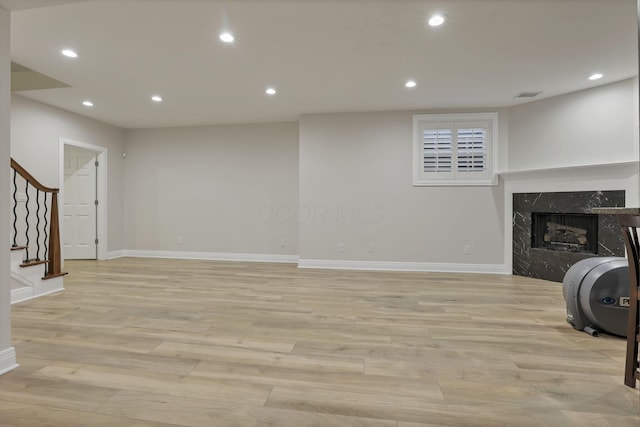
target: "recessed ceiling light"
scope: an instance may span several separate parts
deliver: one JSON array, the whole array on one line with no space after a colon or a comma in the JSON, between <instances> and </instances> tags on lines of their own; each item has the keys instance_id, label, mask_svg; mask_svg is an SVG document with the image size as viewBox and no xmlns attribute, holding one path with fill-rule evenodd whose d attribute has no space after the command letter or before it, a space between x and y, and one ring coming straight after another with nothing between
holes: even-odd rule
<instances>
[{"instance_id":1,"label":"recessed ceiling light","mask_svg":"<svg viewBox=\"0 0 640 427\"><path fill-rule=\"evenodd\" d=\"M77 58L78 56L78 54L74 51L70 49L64 49L60 52L65 56L66 56L70 58Z\"/></svg>"},{"instance_id":2,"label":"recessed ceiling light","mask_svg":"<svg viewBox=\"0 0 640 427\"><path fill-rule=\"evenodd\" d=\"M265 91L266 94L269 95L275 95L277 93L276 89L272 87L268 87Z\"/></svg>"},{"instance_id":3,"label":"recessed ceiling light","mask_svg":"<svg viewBox=\"0 0 640 427\"><path fill-rule=\"evenodd\" d=\"M151 100L155 102L162 102L162 97L158 95L155 95L151 97Z\"/></svg>"},{"instance_id":4,"label":"recessed ceiling light","mask_svg":"<svg viewBox=\"0 0 640 427\"><path fill-rule=\"evenodd\" d=\"M416 87L417 83L416 82L412 80L408 80L405 84L405 87L410 88L412 88Z\"/></svg>"},{"instance_id":5,"label":"recessed ceiling light","mask_svg":"<svg viewBox=\"0 0 640 427\"><path fill-rule=\"evenodd\" d=\"M87 107L93 107L94 105L91 101L87 100L86 100L82 102L83 105Z\"/></svg>"},{"instance_id":6,"label":"recessed ceiling light","mask_svg":"<svg viewBox=\"0 0 640 427\"><path fill-rule=\"evenodd\" d=\"M428 22L430 26L438 26L442 25L445 21L445 20L444 16L440 15L435 15L431 17Z\"/></svg>"},{"instance_id":7,"label":"recessed ceiling light","mask_svg":"<svg viewBox=\"0 0 640 427\"><path fill-rule=\"evenodd\" d=\"M231 43L234 41L234 37L231 33L227 32L223 32L225 33L221 33L219 37L220 40L226 43Z\"/></svg>"},{"instance_id":8,"label":"recessed ceiling light","mask_svg":"<svg viewBox=\"0 0 640 427\"><path fill-rule=\"evenodd\" d=\"M595 73L588 77L589 80L597 80L603 77L603 74L599 73Z\"/></svg>"}]
</instances>

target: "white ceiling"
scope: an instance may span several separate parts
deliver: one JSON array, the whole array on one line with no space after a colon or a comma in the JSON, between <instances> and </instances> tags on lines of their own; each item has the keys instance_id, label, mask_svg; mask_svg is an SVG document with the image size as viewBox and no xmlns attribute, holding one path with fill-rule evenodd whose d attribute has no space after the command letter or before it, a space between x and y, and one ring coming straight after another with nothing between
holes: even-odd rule
<instances>
[{"instance_id":1,"label":"white ceiling","mask_svg":"<svg viewBox=\"0 0 640 427\"><path fill-rule=\"evenodd\" d=\"M24 96L125 128L295 120L303 113L493 107L509 106L532 100L515 98L520 91L543 91L538 99L621 80L637 74L638 51L637 42L636 0L131 0L58 1L0 0L0 6L12 10L12 60L72 86L65 88L19 92ZM447 21L442 27L430 28L425 21L435 12L446 13ZM233 31L237 41L229 46L217 40L220 30ZM73 61L60 55L61 48L73 47L80 56ZM586 78L596 70L606 76L595 83ZM271 84L279 90L276 96L266 96L263 90ZM150 95L158 93L166 100L159 105L150 101ZM406 79L415 79L418 85L413 89L404 88ZM88 109L80 102L90 98L96 106Z\"/></svg>"}]
</instances>

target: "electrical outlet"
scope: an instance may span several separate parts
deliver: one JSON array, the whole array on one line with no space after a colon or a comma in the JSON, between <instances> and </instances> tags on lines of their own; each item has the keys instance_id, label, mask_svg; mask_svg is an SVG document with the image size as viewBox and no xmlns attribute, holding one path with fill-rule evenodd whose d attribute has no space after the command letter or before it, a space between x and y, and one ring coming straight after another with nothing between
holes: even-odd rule
<instances>
[{"instance_id":1,"label":"electrical outlet","mask_svg":"<svg viewBox=\"0 0 640 427\"><path fill-rule=\"evenodd\" d=\"M21 202L25 202L27 201L27 197L26 193L17 193L16 196L16 201Z\"/></svg>"},{"instance_id":2,"label":"electrical outlet","mask_svg":"<svg viewBox=\"0 0 640 427\"><path fill-rule=\"evenodd\" d=\"M342 243L338 243L337 246L337 252L339 253L343 253L344 251L344 244Z\"/></svg>"},{"instance_id":3,"label":"electrical outlet","mask_svg":"<svg viewBox=\"0 0 640 427\"><path fill-rule=\"evenodd\" d=\"M368 252L370 253L374 253L374 244L369 244L368 247Z\"/></svg>"},{"instance_id":4,"label":"electrical outlet","mask_svg":"<svg viewBox=\"0 0 640 427\"><path fill-rule=\"evenodd\" d=\"M471 254L472 246L467 244L468 245L464 245L463 251L465 255L467 255Z\"/></svg>"},{"instance_id":5,"label":"electrical outlet","mask_svg":"<svg viewBox=\"0 0 640 427\"><path fill-rule=\"evenodd\" d=\"M282 238L280 241L280 247L284 248L285 246L286 248L287 242L285 238Z\"/></svg>"}]
</instances>

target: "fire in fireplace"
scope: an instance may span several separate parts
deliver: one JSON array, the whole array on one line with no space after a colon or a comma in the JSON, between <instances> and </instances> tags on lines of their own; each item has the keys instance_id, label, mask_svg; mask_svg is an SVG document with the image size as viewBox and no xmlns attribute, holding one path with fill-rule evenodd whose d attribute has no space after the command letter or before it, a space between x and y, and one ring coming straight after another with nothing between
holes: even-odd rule
<instances>
[{"instance_id":1,"label":"fire in fireplace","mask_svg":"<svg viewBox=\"0 0 640 427\"><path fill-rule=\"evenodd\" d=\"M542 213L532 212L531 247L559 251L597 254L598 244L598 215L594 214L550 213Z\"/></svg>"}]
</instances>

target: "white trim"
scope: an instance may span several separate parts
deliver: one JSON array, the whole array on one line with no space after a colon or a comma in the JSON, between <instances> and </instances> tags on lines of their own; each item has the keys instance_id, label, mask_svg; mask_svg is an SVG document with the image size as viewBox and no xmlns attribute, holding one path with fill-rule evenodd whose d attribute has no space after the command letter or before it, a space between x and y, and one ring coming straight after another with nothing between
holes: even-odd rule
<instances>
[{"instance_id":1,"label":"white trim","mask_svg":"<svg viewBox=\"0 0 640 427\"><path fill-rule=\"evenodd\" d=\"M25 286L20 288L11 290L11 303L12 305L16 303L28 300L34 298L33 291L32 287Z\"/></svg>"},{"instance_id":2,"label":"white trim","mask_svg":"<svg viewBox=\"0 0 640 427\"><path fill-rule=\"evenodd\" d=\"M125 250L118 250L114 251L109 251L107 254L107 259L114 259L121 258L127 256Z\"/></svg>"},{"instance_id":3,"label":"white trim","mask_svg":"<svg viewBox=\"0 0 640 427\"><path fill-rule=\"evenodd\" d=\"M180 259L203 260L226 261L262 262L285 263L297 263L298 259L297 255L258 254L242 253L225 253L203 252L158 251L146 250L123 250L110 253L115 254L119 257L157 258Z\"/></svg>"},{"instance_id":4,"label":"white trim","mask_svg":"<svg viewBox=\"0 0 640 427\"><path fill-rule=\"evenodd\" d=\"M499 163L499 112L479 112L475 113L413 114L413 132L412 141L413 147L412 166L413 186L498 186L498 176L497 171ZM490 122L488 128L491 134L486 148L488 152L487 161L488 169L474 178L469 178L461 173L455 172L454 168L457 161L452 164L452 172L441 174L431 174L427 177L422 171L423 154L422 137L418 138L421 133L420 128L423 123L450 122L456 126L464 122L477 122L482 121Z\"/></svg>"},{"instance_id":5,"label":"white trim","mask_svg":"<svg viewBox=\"0 0 640 427\"><path fill-rule=\"evenodd\" d=\"M434 272L467 273L498 274L511 274L507 270L505 265L497 264L477 264L443 263L409 262L360 261L328 260L300 259L298 263L298 268L336 269L343 270L393 271Z\"/></svg>"},{"instance_id":6,"label":"white trim","mask_svg":"<svg viewBox=\"0 0 640 427\"><path fill-rule=\"evenodd\" d=\"M574 171L579 172L583 169L595 169L618 168L629 168L629 170L635 172L639 165L639 161L622 161L620 162L615 162L600 164L587 164L556 167L519 170L497 172L497 175L499 175L506 179L508 178L529 175L537 175L552 172L567 172Z\"/></svg>"},{"instance_id":7,"label":"white trim","mask_svg":"<svg viewBox=\"0 0 640 427\"><path fill-rule=\"evenodd\" d=\"M64 146L69 145L93 151L97 153L97 160L100 165L97 172L97 198L99 202L97 210L97 236L98 240L97 251L97 260L103 260L107 259L107 211L107 193L108 148L60 137L59 140L59 188L60 190L59 217L63 219L64 201ZM64 236L63 221L60 221L60 229L61 237ZM65 248L61 248L62 253ZM64 263L64 253L62 259Z\"/></svg>"},{"instance_id":8,"label":"white trim","mask_svg":"<svg viewBox=\"0 0 640 427\"><path fill-rule=\"evenodd\" d=\"M14 347L10 347L6 349L1 351L0 352L0 375L4 374L20 366L16 361L16 353Z\"/></svg>"},{"instance_id":9,"label":"white trim","mask_svg":"<svg viewBox=\"0 0 640 427\"><path fill-rule=\"evenodd\" d=\"M35 285L33 281L17 273L12 269L10 272L10 277L21 284L25 287L28 287L33 288Z\"/></svg>"},{"instance_id":10,"label":"white trim","mask_svg":"<svg viewBox=\"0 0 640 427\"><path fill-rule=\"evenodd\" d=\"M32 287L27 294L27 288L23 288L16 290L12 290L12 298L11 305L48 295L60 292L65 290L63 286L57 287L53 286L51 289L43 291L35 291ZM20 291L15 293L14 291Z\"/></svg>"},{"instance_id":11,"label":"white trim","mask_svg":"<svg viewBox=\"0 0 640 427\"><path fill-rule=\"evenodd\" d=\"M299 268L384 271L446 272L461 273L510 274L505 265L497 264L471 264L449 263L399 262L373 261L316 260L312 259L299 259L298 255L257 254L235 253L191 252L167 251L138 250L120 250L108 252L108 259L114 259L123 257L181 259L223 261L288 263L297 263Z\"/></svg>"},{"instance_id":12,"label":"white trim","mask_svg":"<svg viewBox=\"0 0 640 427\"><path fill-rule=\"evenodd\" d=\"M11 279L25 286L11 290L11 304L17 303L36 298L54 293L60 292L65 290L64 285L64 280L63 276L53 278L45 280L37 278L41 275L32 276L34 280L24 276L12 270L11 273ZM27 267L26 270L30 270L35 267Z\"/></svg>"}]
</instances>

